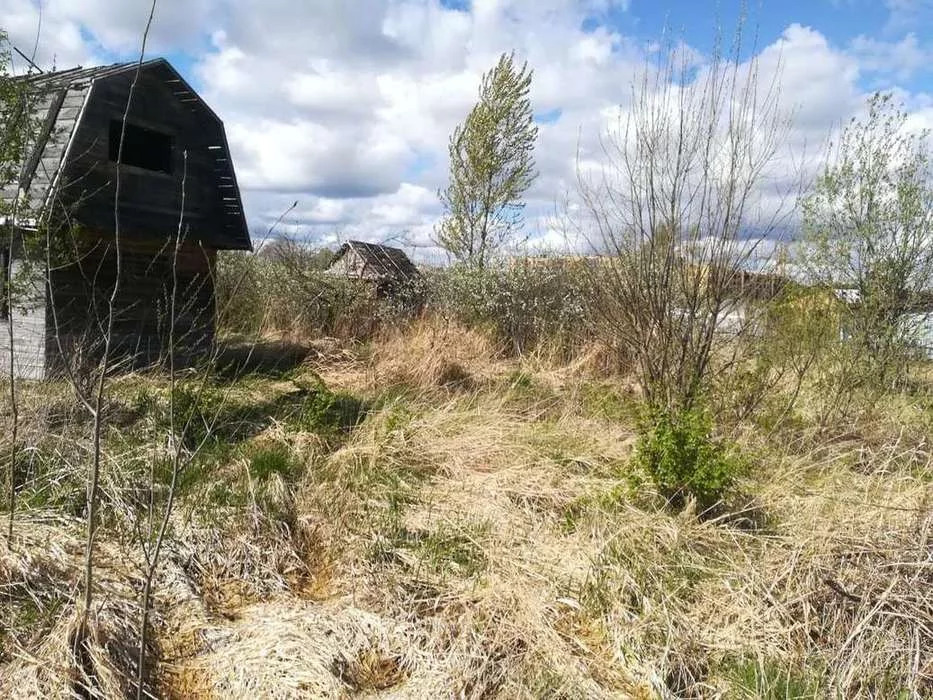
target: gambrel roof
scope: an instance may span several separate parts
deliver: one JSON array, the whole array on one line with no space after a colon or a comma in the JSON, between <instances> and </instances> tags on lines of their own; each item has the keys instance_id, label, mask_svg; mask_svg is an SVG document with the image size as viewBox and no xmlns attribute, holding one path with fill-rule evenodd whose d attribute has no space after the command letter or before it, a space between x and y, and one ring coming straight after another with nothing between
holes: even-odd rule
<instances>
[{"instance_id":1,"label":"gambrel roof","mask_svg":"<svg viewBox=\"0 0 933 700\"><path fill-rule=\"evenodd\" d=\"M72 152L74 139L95 85L110 78L126 75L137 70L156 75L186 109L203 119L207 119L219 126L217 143L208 144L207 148L213 161L222 213L223 245L218 247L241 249L252 249L237 182L221 120L164 58L158 58L142 62L119 63L100 67L70 69L29 75L18 79L28 82L32 116L39 125L35 147L24 165L18 186L14 183L4 188L0 195L8 201L20 194L30 210L40 215L47 213L63 180L63 172L69 160L79 154Z\"/></svg>"},{"instance_id":2,"label":"gambrel roof","mask_svg":"<svg viewBox=\"0 0 933 700\"><path fill-rule=\"evenodd\" d=\"M332 271L335 265L348 254L358 256L362 264L358 277L365 279L389 279L406 280L416 277L421 274L402 249L385 245L352 240L343 244L338 250L330 267Z\"/></svg>"}]
</instances>

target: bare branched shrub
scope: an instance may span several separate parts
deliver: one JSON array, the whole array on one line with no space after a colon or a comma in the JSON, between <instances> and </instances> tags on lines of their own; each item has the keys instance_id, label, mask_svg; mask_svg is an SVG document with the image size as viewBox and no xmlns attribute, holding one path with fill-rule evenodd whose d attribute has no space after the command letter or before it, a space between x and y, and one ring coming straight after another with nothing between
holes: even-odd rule
<instances>
[{"instance_id":1,"label":"bare branched shrub","mask_svg":"<svg viewBox=\"0 0 933 700\"><path fill-rule=\"evenodd\" d=\"M764 237L776 233L782 212L762 212L759 189L773 164L789 124L779 109L776 79L762 86L756 61L738 62L739 41L730 55L715 54L709 64L694 69L684 56L671 53L657 70L646 69L640 82L633 87L631 104L622 111L618 125L605 141L606 164L596 177L581 169L581 191L596 234L589 236L592 245L609 254L598 311L616 342L630 348L650 402L666 409L689 408L702 394L711 370L717 331L725 318L740 307L732 289L742 270L754 260Z\"/></svg>"},{"instance_id":2,"label":"bare branched shrub","mask_svg":"<svg viewBox=\"0 0 933 700\"><path fill-rule=\"evenodd\" d=\"M763 250L763 240L777 236L787 208L764 202L764 187L774 169L790 123L779 105L778 75L761 77L757 58L742 63L742 34L740 28L730 51L717 50L707 62L695 66L684 52L670 46L660 52L659 65L647 64L616 124L604 140L604 163L594 169L581 161L578 171L584 216L576 225L595 250L605 255L599 277L593 277L600 294L595 307L602 333L631 357L653 419L677 430L679 425L695 425L712 376L717 372L717 347L725 337L744 332L748 324L736 286L743 273ZM672 485L690 491L689 483Z\"/></svg>"}]
</instances>

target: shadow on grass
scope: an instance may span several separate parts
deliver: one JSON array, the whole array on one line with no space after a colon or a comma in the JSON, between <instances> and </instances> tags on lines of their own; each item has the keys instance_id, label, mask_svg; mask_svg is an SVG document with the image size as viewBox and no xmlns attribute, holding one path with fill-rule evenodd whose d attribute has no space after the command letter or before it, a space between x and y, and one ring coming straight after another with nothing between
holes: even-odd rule
<instances>
[{"instance_id":1,"label":"shadow on grass","mask_svg":"<svg viewBox=\"0 0 933 700\"><path fill-rule=\"evenodd\" d=\"M251 342L231 340L219 344L215 365L216 376L222 379L233 380L247 375L274 378L284 377L301 365L310 357L317 356L317 351L311 346L284 340L255 341Z\"/></svg>"},{"instance_id":2,"label":"shadow on grass","mask_svg":"<svg viewBox=\"0 0 933 700\"><path fill-rule=\"evenodd\" d=\"M334 392L322 386L298 388L265 401L234 399L217 390L208 391L198 394L180 389L175 396L176 408L181 421L186 424L185 441L189 449L204 442L236 443L247 440L259 434L275 421L284 423L292 429L307 432L314 432L329 442L339 442L341 436L353 429L363 418L366 408L358 398L342 392Z\"/></svg>"}]
</instances>

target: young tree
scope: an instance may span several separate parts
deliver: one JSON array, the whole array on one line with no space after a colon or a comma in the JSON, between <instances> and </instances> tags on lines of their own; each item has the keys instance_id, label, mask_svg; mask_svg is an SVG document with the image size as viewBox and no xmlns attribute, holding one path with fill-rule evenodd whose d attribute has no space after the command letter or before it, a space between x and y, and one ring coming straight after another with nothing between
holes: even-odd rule
<instances>
[{"instance_id":1,"label":"young tree","mask_svg":"<svg viewBox=\"0 0 933 700\"><path fill-rule=\"evenodd\" d=\"M855 290L847 325L853 350L865 360L865 376L879 387L896 378L905 346L916 337L921 316L910 314L933 289L933 174L926 132L907 132L907 115L893 101L891 94L875 94L869 99L867 115L861 119L853 118L844 130L814 188L803 201L806 264L813 278L826 286L842 286Z\"/></svg>"},{"instance_id":2,"label":"young tree","mask_svg":"<svg viewBox=\"0 0 933 700\"><path fill-rule=\"evenodd\" d=\"M762 195L779 166L775 163L790 123L780 108L777 74L762 80L756 57L743 62L740 32L730 53L715 52L698 67L687 54L671 44L653 55L632 87L629 104L621 108L618 122L603 139L605 161L595 172L579 167L581 206L575 210L574 231L601 254L600 264L589 266L596 295L594 311L605 340L631 362L645 396L649 415L640 452L663 493L674 502L692 494L706 504L717 498L728 480L722 452L708 443L705 396L728 353L717 353L717 346L745 330L737 283L758 254L760 240L776 237L789 206L764 207ZM734 326L725 333L724 320Z\"/></svg>"},{"instance_id":3,"label":"young tree","mask_svg":"<svg viewBox=\"0 0 933 700\"><path fill-rule=\"evenodd\" d=\"M9 514L7 533L8 544L12 546L13 529L16 500L16 473L19 443L19 413L15 365L16 357L14 326L14 306L20 298L15 259L22 244L19 222L30 217L19 194L23 167L35 136L36 126L25 81L16 79L12 74L11 49L5 32L0 28L0 195L0 255L0 319L5 319L5 337L0 346L5 346L5 359L11 419L8 460L9 464L8 502Z\"/></svg>"},{"instance_id":4,"label":"young tree","mask_svg":"<svg viewBox=\"0 0 933 700\"><path fill-rule=\"evenodd\" d=\"M449 142L450 184L438 195L446 213L436 230L437 242L458 260L482 268L491 255L521 227L522 197L537 176L533 154L537 134L529 94L533 73L526 63L516 66L514 54L503 54L494 68L483 76L480 91L480 98L463 123L454 130Z\"/></svg>"}]
</instances>

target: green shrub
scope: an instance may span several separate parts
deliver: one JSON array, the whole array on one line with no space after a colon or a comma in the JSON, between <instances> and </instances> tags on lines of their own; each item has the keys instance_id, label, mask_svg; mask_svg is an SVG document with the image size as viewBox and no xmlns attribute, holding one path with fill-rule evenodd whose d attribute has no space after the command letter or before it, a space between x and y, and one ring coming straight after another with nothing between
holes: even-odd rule
<instances>
[{"instance_id":1,"label":"green shrub","mask_svg":"<svg viewBox=\"0 0 933 700\"><path fill-rule=\"evenodd\" d=\"M428 279L427 299L430 308L467 326L487 328L520 355L546 344L568 356L592 338L590 324L586 312L591 295L585 271L556 259L552 261L518 260L509 265L481 268L460 265L436 271Z\"/></svg>"},{"instance_id":2,"label":"green shrub","mask_svg":"<svg viewBox=\"0 0 933 700\"><path fill-rule=\"evenodd\" d=\"M720 501L733 482L740 469L740 462L713 433L713 424L708 412L700 407L672 412L655 411L642 425L636 448L637 465L648 473L662 495L675 507L682 507L689 497L694 498L701 509L708 509Z\"/></svg>"},{"instance_id":3,"label":"green shrub","mask_svg":"<svg viewBox=\"0 0 933 700\"><path fill-rule=\"evenodd\" d=\"M359 399L345 392L336 392L320 387L309 392L291 423L297 429L320 434L325 436L348 430L356 426L362 418L363 406Z\"/></svg>"}]
</instances>

